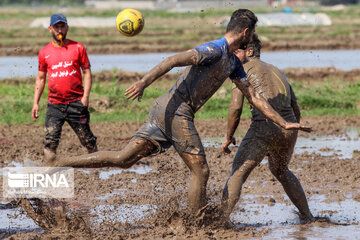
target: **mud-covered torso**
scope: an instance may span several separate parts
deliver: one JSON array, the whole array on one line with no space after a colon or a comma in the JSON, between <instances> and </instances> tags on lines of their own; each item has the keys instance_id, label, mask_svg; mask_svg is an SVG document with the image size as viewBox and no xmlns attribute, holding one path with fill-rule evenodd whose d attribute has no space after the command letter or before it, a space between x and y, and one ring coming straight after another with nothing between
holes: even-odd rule
<instances>
[{"instance_id":1,"label":"mud-covered torso","mask_svg":"<svg viewBox=\"0 0 360 240\"><path fill-rule=\"evenodd\" d=\"M291 93L290 86L286 77L284 73L274 66L270 64L266 63L262 61L258 58L255 58L245 64L244 65L244 69L247 75L249 81L255 90L257 92L263 96L269 103L285 120L293 122L297 120L296 119L294 113L291 106ZM252 108L252 120L265 120L266 118L260 111L253 107Z\"/></svg>"},{"instance_id":2,"label":"mud-covered torso","mask_svg":"<svg viewBox=\"0 0 360 240\"><path fill-rule=\"evenodd\" d=\"M190 118L194 118L194 113L201 108L201 107L219 88L228 77L233 78L246 77L240 61L236 58L234 54L229 55L227 42L224 38L204 44L194 49L198 52L198 61L197 65L193 65L186 68L184 72L168 92L157 99L154 107L161 109L171 115L178 115Z\"/></svg>"}]
</instances>

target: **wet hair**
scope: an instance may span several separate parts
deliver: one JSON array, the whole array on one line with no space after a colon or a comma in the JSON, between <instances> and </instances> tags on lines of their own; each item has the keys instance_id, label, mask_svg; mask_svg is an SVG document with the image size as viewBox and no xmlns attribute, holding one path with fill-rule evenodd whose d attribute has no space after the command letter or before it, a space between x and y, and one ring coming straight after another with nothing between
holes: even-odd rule
<instances>
[{"instance_id":1,"label":"wet hair","mask_svg":"<svg viewBox=\"0 0 360 240\"><path fill-rule=\"evenodd\" d=\"M262 45L262 44L257 34L253 34L252 41L248 44L246 48L247 48L247 49L251 47L252 49L253 47L253 56L257 57L261 57L260 56Z\"/></svg>"},{"instance_id":2,"label":"wet hair","mask_svg":"<svg viewBox=\"0 0 360 240\"><path fill-rule=\"evenodd\" d=\"M229 22L227 26L226 32L230 32L232 31L241 33L245 28L249 28L249 30L251 30L255 29L255 26L258 20L254 13L251 11L247 9L239 9L235 11L234 11Z\"/></svg>"}]
</instances>

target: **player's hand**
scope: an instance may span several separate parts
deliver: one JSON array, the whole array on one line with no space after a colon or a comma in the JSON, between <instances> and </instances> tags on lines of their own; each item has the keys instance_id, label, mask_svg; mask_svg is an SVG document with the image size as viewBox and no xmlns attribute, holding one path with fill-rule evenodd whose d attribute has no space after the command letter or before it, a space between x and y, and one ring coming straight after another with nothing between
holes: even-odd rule
<instances>
[{"instance_id":1,"label":"player's hand","mask_svg":"<svg viewBox=\"0 0 360 240\"><path fill-rule=\"evenodd\" d=\"M226 156L226 154L230 154L231 153L231 149L230 151L229 146L231 143L235 145L236 143L236 141L234 137L233 136L230 140L226 138L223 142L222 145L222 151Z\"/></svg>"},{"instance_id":2,"label":"player's hand","mask_svg":"<svg viewBox=\"0 0 360 240\"><path fill-rule=\"evenodd\" d=\"M38 104L34 104L32 110L32 118L35 122L38 118L39 106Z\"/></svg>"},{"instance_id":3,"label":"player's hand","mask_svg":"<svg viewBox=\"0 0 360 240\"><path fill-rule=\"evenodd\" d=\"M311 131L312 133L312 128L309 126L302 125L299 123L286 123L285 129L288 130L299 130L310 133Z\"/></svg>"},{"instance_id":4,"label":"player's hand","mask_svg":"<svg viewBox=\"0 0 360 240\"><path fill-rule=\"evenodd\" d=\"M89 103L89 98L84 96L83 96L81 100L81 103L85 106L87 107Z\"/></svg>"},{"instance_id":5,"label":"player's hand","mask_svg":"<svg viewBox=\"0 0 360 240\"><path fill-rule=\"evenodd\" d=\"M142 80L138 81L133 84L127 89L126 90L124 95L129 99L134 100L137 98L140 103L142 97L145 86L145 84Z\"/></svg>"}]
</instances>

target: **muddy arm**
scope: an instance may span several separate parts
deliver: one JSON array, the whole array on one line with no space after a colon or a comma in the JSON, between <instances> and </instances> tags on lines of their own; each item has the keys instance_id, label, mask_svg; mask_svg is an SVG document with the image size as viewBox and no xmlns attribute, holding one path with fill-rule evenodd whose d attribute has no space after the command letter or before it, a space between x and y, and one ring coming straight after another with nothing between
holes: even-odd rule
<instances>
[{"instance_id":1,"label":"muddy arm","mask_svg":"<svg viewBox=\"0 0 360 240\"><path fill-rule=\"evenodd\" d=\"M260 94L255 91L248 81L249 80L241 79L235 79L234 82L248 100L250 104L251 104L255 107L261 112L268 118L280 126L287 129L289 123L284 120L270 105Z\"/></svg>"},{"instance_id":2,"label":"muddy arm","mask_svg":"<svg viewBox=\"0 0 360 240\"><path fill-rule=\"evenodd\" d=\"M232 100L229 107L228 116L227 136L227 139L231 140L240 122L240 118L242 113L244 96L242 92L237 88L232 89Z\"/></svg>"},{"instance_id":3,"label":"muddy arm","mask_svg":"<svg viewBox=\"0 0 360 240\"><path fill-rule=\"evenodd\" d=\"M179 67L197 64L198 60L198 52L194 49L184 52L182 52L167 58L148 72L141 80L136 82L132 85L125 91L125 95L128 98L133 100L137 98L140 102L144 89L157 79L168 72L175 67Z\"/></svg>"},{"instance_id":4,"label":"muddy arm","mask_svg":"<svg viewBox=\"0 0 360 240\"><path fill-rule=\"evenodd\" d=\"M225 140L223 141L222 146L222 151L226 154L230 153L231 152L229 148L228 147L231 143L235 144L235 139L233 136L239 124L241 115L242 113L244 96L241 91L237 88L232 89L232 100L230 104L228 114L227 135Z\"/></svg>"},{"instance_id":5,"label":"muddy arm","mask_svg":"<svg viewBox=\"0 0 360 240\"><path fill-rule=\"evenodd\" d=\"M298 123L300 123L301 114L299 106L297 102L297 99L293 90L291 86L290 85L291 99L291 105L293 110Z\"/></svg>"}]
</instances>

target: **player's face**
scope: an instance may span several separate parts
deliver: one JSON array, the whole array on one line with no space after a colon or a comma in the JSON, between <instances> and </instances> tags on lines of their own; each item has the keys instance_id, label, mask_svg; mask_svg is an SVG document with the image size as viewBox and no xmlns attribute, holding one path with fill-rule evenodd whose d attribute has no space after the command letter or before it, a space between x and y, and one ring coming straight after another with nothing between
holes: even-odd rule
<instances>
[{"instance_id":1,"label":"player's face","mask_svg":"<svg viewBox=\"0 0 360 240\"><path fill-rule=\"evenodd\" d=\"M246 57L245 50L239 49L237 49L234 53L242 63L245 63Z\"/></svg>"},{"instance_id":2,"label":"player's face","mask_svg":"<svg viewBox=\"0 0 360 240\"><path fill-rule=\"evenodd\" d=\"M68 25L66 23L62 22L59 22L54 25L49 27L49 29L53 37L56 41L60 41L60 40L59 36L62 35L62 40L65 40L66 38L67 33L68 29Z\"/></svg>"}]
</instances>

